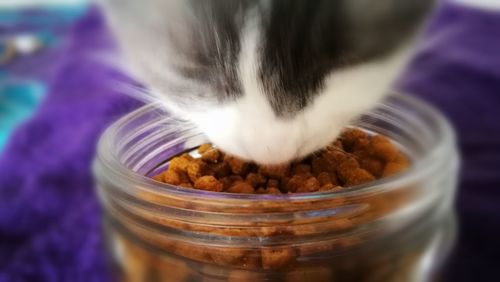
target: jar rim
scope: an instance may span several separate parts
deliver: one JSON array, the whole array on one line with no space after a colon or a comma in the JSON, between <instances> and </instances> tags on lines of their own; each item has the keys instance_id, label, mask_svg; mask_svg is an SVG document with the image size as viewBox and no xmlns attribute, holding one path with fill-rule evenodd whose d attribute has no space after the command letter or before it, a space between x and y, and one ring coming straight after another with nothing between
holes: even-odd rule
<instances>
[{"instance_id":1,"label":"jar rim","mask_svg":"<svg viewBox=\"0 0 500 282\"><path fill-rule=\"evenodd\" d=\"M277 194L240 194L199 190L186 188L159 182L132 170L120 161L116 151L115 140L116 133L131 120L145 113L158 109L159 105L155 104L148 104L122 117L106 129L98 142L97 155L94 165L94 172L97 178L109 178L109 174L114 175L113 179L128 185L122 185L118 187L124 187L132 185L136 189L154 194L171 195L186 198L228 200L248 203L265 201L280 202L298 202L312 200L326 200L341 197L361 197L386 192L425 177L436 168L436 159L455 157L447 148L452 148L455 141L455 137L452 127L445 117L431 105L417 98L407 95L393 93L388 98L410 105L414 109L426 115L430 120L435 128L438 142L421 158L417 160L405 171L392 176L386 177L366 183L350 187L341 191L327 191L307 193Z\"/></svg>"}]
</instances>

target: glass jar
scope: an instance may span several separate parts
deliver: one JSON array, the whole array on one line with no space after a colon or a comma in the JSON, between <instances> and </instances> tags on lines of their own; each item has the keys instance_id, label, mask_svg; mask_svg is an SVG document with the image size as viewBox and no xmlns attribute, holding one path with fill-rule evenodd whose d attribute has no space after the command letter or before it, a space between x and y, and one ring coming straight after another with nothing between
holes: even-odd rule
<instances>
[{"instance_id":1,"label":"glass jar","mask_svg":"<svg viewBox=\"0 0 500 282\"><path fill-rule=\"evenodd\" d=\"M394 95L352 124L371 133L383 134L393 140L413 161L408 171L387 178L335 192L273 195L263 194L248 195L211 192L178 187L154 181L149 177L165 169L170 158L206 142L201 132L169 117L154 105L145 106L125 116L106 130L100 141L94 169L97 178L99 195L105 210L104 223L106 237L117 280L130 281L309 281L432 281L437 267L446 256L453 242L455 226L452 209L457 176L458 156L452 129L441 115L423 102L409 96Z\"/></svg>"}]
</instances>

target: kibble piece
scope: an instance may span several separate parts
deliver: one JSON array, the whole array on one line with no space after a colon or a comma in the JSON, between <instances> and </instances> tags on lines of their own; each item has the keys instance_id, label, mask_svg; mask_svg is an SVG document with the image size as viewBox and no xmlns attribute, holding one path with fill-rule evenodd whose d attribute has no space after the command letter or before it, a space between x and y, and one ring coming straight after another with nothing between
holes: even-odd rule
<instances>
[{"instance_id":1,"label":"kibble piece","mask_svg":"<svg viewBox=\"0 0 500 282\"><path fill-rule=\"evenodd\" d=\"M264 176L260 174L256 173L249 173L246 177L246 181L250 184L255 188L260 187L265 185L267 181L267 178Z\"/></svg>"},{"instance_id":2,"label":"kibble piece","mask_svg":"<svg viewBox=\"0 0 500 282\"><path fill-rule=\"evenodd\" d=\"M344 148L349 151L356 145L360 146L359 145L359 144L361 140L365 140L368 138L368 134L365 132L361 130L357 129L347 129L341 134L340 139Z\"/></svg>"},{"instance_id":3,"label":"kibble piece","mask_svg":"<svg viewBox=\"0 0 500 282\"><path fill-rule=\"evenodd\" d=\"M328 161L328 165L330 166L330 172L334 172L337 168L339 164L352 157L352 155L348 153L338 150L331 150L329 151L324 151L321 155L322 157Z\"/></svg>"},{"instance_id":4,"label":"kibble piece","mask_svg":"<svg viewBox=\"0 0 500 282\"><path fill-rule=\"evenodd\" d=\"M311 172L311 166L307 164L298 163L293 166L292 171L293 174L310 174Z\"/></svg>"},{"instance_id":5,"label":"kibble piece","mask_svg":"<svg viewBox=\"0 0 500 282\"><path fill-rule=\"evenodd\" d=\"M319 190L320 186L320 184L318 180L314 177L309 177L296 191L296 192L301 193L315 192Z\"/></svg>"},{"instance_id":6,"label":"kibble piece","mask_svg":"<svg viewBox=\"0 0 500 282\"><path fill-rule=\"evenodd\" d=\"M202 155L201 157L203 161L214 163L218 162L221 155L220 151L216 149L210 149L212 150L205 151Z\"/></svg>"},{"instance_id":7,"label":"kibble piece","mask_svg":"<svg viewBox=\"0 0 500 282\"><path fill-rule=\"evenodd\" d=\"M262 265L264 269L276 269L284 267L290 265L295 257L295 251L291 248L263 248L261 251L262 261Z\"/></svg>"},{"instance_id":8,"label":"kibble piece","mask_svg":"<svg viewBox=\"0 0 500 282\"><path fill-rule=\"evenodd\" d=\"M350 150L350 152L359 151L367 150L367 149L370 145L370 138L362 138L364 139L360 139L356 142L354 144Z\"/></svg>"},{"instance_id":9,"label":"kibble piece","mask_svg":"<svg viewBox=\"0 0 500 282\"><path fill-rule=\"evenodd\" d=\"M171 159L169 163L169 170L178 171L186 171L187 167L191 162L192 160L187 157L186 155L182 155L182 156Z\"/></svg>"},{"instance_id":10,"label":"kibble piece","mask_svg":"<svg viewBox=\"0 0 500 282\"><path fill-rule=\"evenodd\" d=\"M206 143L199 146L199 148L197 150L199 154L202 154L208 151L213 149L213 147L210 143Z\"/></svg>"},{"instance_id":11,"label":"kibble piece","mask_svg":"<svg viewBox=\"0 0 500 282\"><path fill-rule=\"evenodd\" d=\"M292 176L288 181L285 187L285 190L288 192L296 192L304 183L307 179L309 177L302 175L294 175L296 176Z\"/></svg>"},{"instance_id":12,"label":"kibble piece","mask_svg":"<svg viewBox=\"0 0 500 282\"><path fill-rule=\"evenodd\" d=\"M321 172L323 173L318 174L318 177L319 185L323 186L327 184L331 184L335 183L332 181L332 176L334 176L334 174L326 172ZM335 181L336 184L338 182L336 181Z\"/></svg>"},{"instance_id":13,"label":"kibble piece","mask_svg":"<svg viewBox=\"0 0 500 282\"><path fill-rule=\"evenodd\" d=\"M164 177L164 173L159 173L161 174L158 174L152 177L152 179L156 180L157 181L163 182L164 180L163 181Z\"/></svg>"},{"instance_id":14,"label":"kibble piece","mask_svg":"<svg viewBox=\"0 0 500 282\"><path fill-rule=\"evenodd\" d=\"M369 172L364 169L359 168L351 171L342 175L344 182L344 186L353 186L362 184L375 180L375 177L369 173Z\"/></svg>"},{"instance_id":15,"label":"kibble piece","mask_svg":"<svg viewBox=\"0 0 500 282\"><path fill-rule=\"evenodd\" d=\"M260 187L255 190L256 192L256 194L265 194L267 193L265 188L264 187Z\"/></svg>"},{"instance_id":16,"label":"kibble piece","mask_svg":"<svg viewBox=\"0 0 500 282\"><path fill-rule=\"evenodd\" d=\"M163 179L164 182L173 185L177 185L181 183L181 179L178 173L173 170L168 170L162 175L164 176Z\"/></svg>"},{"instance_id":17,"label":"kibble piece","mask_svg":"<svg viewBox=\"0 0 500 282\"><path fill-rule=\"evenodd\" d=\"M405 166L405 167L409 166L409 162L410 162L407 156L406 156L402 153L399 152L393 161L393 162L398 163Z\"/></svg>"},{"instance_id":18,"label":"kibble piece","mask_svg":"<svg viewBox=\"0 0 500 282\"><path fill-rule=\"evenodd\" d=\"M328 151L344 151L344 148L342 143L340 139L339 141L338 139L336 140L325 149Z\"/></svg>"},{"instance_id":19,"label":"kibble piece","mask_svg":"<svg viewBox=\"0 0 500 282\"><path fill-rule=\"evenodd\" d=\"M245 255L245 251L241 249L233 248L222 248L217 251L215 251L210 254L212 259L216 264L223 265L233 265L242 260Z\"/></svg>"},{"instance_id":20,"label":"kibble piece","mask_svg":"<svg viewBox=\"0 0 500 282\"><path fill-rule=\"evenodd\" d=\"M272 187L268 188L261 187L256 190L257 195L258 194L282 194L282 192L277 188Z\"/></svg>"},{"instance_id":21,"label":"kibble piece","mask_svg":"<svg viewBox=\"0 0 500 282\"><path fill-rule=\"evenodd\" d=\"M358 169L359 169L359 163L353 158L349 158L344 161L345 162L340 163L338 168L337 173L341 182L346 183L350 177L353 172L354 171Z\"/></svg>"},{"instance_id":22,"label":"kibble piece","mask_svg":"<svg viewBox=\"0 0 500 282\"><path fill-rule=\"evenodd\" d=\"M271 187L266 189L266 194L282 194L280 190L279 189L274 187Z\"/></svg>"},{"instance_id":23,"label":"kibble piece","mask_svg":"<svg viewBox=\"0 0 500 282\"><path fill-rule=\"evenodd\" d=\"M250 167L250 163L247 162L243 160L230 156L225 155L227 156L224 157L224 161L228 163L230 167L232 172L235 174L241 175L245 175L248 171Z\"/></svg>"},{"instance_id":24,"label":"kibble piece","mask_svg":"<svg viewBox=\"0 0 500 282\"><path fill-rule=\"evenodd\" d=\"M194 182L199 178L205 174L207 166L206 163L203 162L199 160L194 160L196 161L193 161L188 165L186 170L190 180L193 182Z\"/></svg>"},{"instance_id":25,"label":"kibble piece","mask_svg":"<svg viewBox=\"0 0 500 282\"><path fill-rule=\"evenodd\" d=\"M187 173L188 172L181 171L176 173L178 174L181 181L181 183L189 183L191 182Z\"/></svg>"},{"instance_id":26,"label":"kibble piece","mask_svg":"<svg viewBox=\"0 0 500 282\"><path fill-rule=\"evenodd\" d=\"M329 161L325 158L319 158L319 157L313 159L311 164L312 168L312 172L316 175L322 172L332 172L335 170L334 169Z\"/></svg>"},{"instance_id":27,"label":"kibble piece","mask_svg":"<svg viewBox=\"0 0 500 282\"><path fill-rule=\"evenodd\" d=\"M224 189L229 189L234 183L243 181L243 179L241 176L237 175L230 175L232 176L225 177L221 179L220 180L223 185Z\"/></svg>"},{"instance_id":28,"label":"kibble piece","mask_svg":"<svg viewBox=\"0 0 500 282\"><path fill-rule=\"evenodd\" d=\"M405 165L393 162L388 162L390 163L387 163L383 171L382 176L383 177L385 177L393 175L403 171L408 167Z\"/></svg>"},{"instance_id":29,"label":"kibble piece","mask_svg":"<svg viewBox=\"0 0 500 282\"><path fill-rule=\"evenodd\" d=\"M226 191L226 192L233 193L237 193L252 194L255 192L253 186L247 183L242 181L240 181L233 183Z\"/></svg>"},{"instance_id":30,"label":"kibble piece","mask_svg":"<svg viewBox=\"0 0 500 282\"><path fill-rule=\"evenodd\" d=\"M193 188L193 185L190 183L182 183L178 185L178 186L186 188Z\"/></svg>"},{"instance_id":31,"label":"kibble piece","mask_svg":"<svg viewBox=\"0 0 500 282\"><path fill-rule=\"evenodd\" d=\"M218 179L228 176L231 174L231 169L227 163L223 162L215 164L213 164L210 168L212 171L214 176Z\"/></svg>"},{"instance_id":32,"label":"kibble piece","mask_svg":"<svg viewBox=\"0 0 500 282\"><path fill-rule=\"evenodd\" d=\"M223 189L223 184L219 181L213 176L203 176L199 178L198 178L194 184L194 188L204 190L210 191L221 192Z\"/></svg>"},{"instance_id":33,"label":"kibble piece","mask_svg":"<svg viewBox=\"0 0 500 282\"><path fill-rule=\"evenodd\" d=\"M328 183L320 187L318 191L328 191L333 190L337 188L338 191L342 190L341 189L341 187L330 183Z\"/></svg>"},{"instance_id":34,"label":"kibble piece","mask_svg":"<svg viewBox=\"0 0 500 282\"><path fill-rule=\"evenodd\" d=\"M279 188L279 180L273 179L269 179L267 182L267 189L272 188L280 189Z\"/></svg>"},{"instance_id":35,"label":"kibble piece","mask_svg":"<svg viewBox=\"0 0 500 282\"><path fill-rule=\"evenodd\" d=\"M369 158L364 158L360 159L359 163L361 168L365 169L370 172L373 176L379 177L381 176L384 169L384 162L378 159L367 157Z\"/></svg>"},{"instance_id":36,"label":"kibble piece","mask_svg":"<svg viewBox=\"0 0 500 282\"><path fill-rule=\"evenodd\" d=\"M389 162L395 159L398 155L398 150L396 146L387 138L380 135L372 137L369 148L367 149L368 153L386 162Z\"/></svg>"},{"instance_id":37,"label":"kibble piece","mask_svg":"<svg viewBox=\"0 0 500 282\"><path fill-rule=\"evenodd\" d=\"M261 166L259 170L259 173L267 177L271 178L278 179L287 175L290 169L290 165L280 165L276 166Z\"/></svg>"}]
</instances>

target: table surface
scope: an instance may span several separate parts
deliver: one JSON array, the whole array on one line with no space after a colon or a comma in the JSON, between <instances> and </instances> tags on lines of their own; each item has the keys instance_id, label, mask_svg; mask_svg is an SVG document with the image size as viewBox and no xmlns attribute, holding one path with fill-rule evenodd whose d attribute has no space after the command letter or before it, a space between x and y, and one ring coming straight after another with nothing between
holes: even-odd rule
<instances>
[{"instance_id":1,"label":"table surface","mask_svg":"<svg viewBox=\"0 0 500 282\"><path fill-rule=\"evenodd\" d=\"M101 211L95 195L93 179L89 169L94 155L97 138L104 128L119 116L137 107L139 103L113 89L113 81L128 79L95 59L96 51L113 50L111 39L98 10L92 7L79 22L69 28L58 31L65 39L60 47L11 63L6 69L10 75L38 78L46 82L49 87L48 93L32 118L16 129L0 156L0 281L108 281L99 228ZM465 8L444 3L438 9L427 30L425 44L420 47L418 54L397 84L400 91L421 97L434 105L446 114L456 129L463 161L456 208L460 219L458 243L448 264L444 277L446 281L493 281L500 259L500 13Z\"/></svg>"}]
</instances>

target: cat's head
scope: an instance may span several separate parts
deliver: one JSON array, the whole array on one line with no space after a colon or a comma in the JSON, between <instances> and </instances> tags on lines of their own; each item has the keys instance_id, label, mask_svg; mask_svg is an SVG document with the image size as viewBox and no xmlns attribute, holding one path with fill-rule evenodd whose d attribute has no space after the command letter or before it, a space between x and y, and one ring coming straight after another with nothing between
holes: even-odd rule
<instances>
[{"instance_id":1,"label":"cat's head","mask_svg":"<svg viewBox=\"0 0 500 282\"><path fill-rule=\"evenodd\" d=\"M187 0L165 1L106 0L113 29L135 73L149 88L154 97L171 111L195 123L213 143L229 153L262 163L280 163L304 156L325 146L335 138L347 123L375 105L388 93L388 88L403 65L408 54L411 40L431 5L432 0L331 0L315 1L303 0L245 1Z\"/></svg>"}]
</instances>

